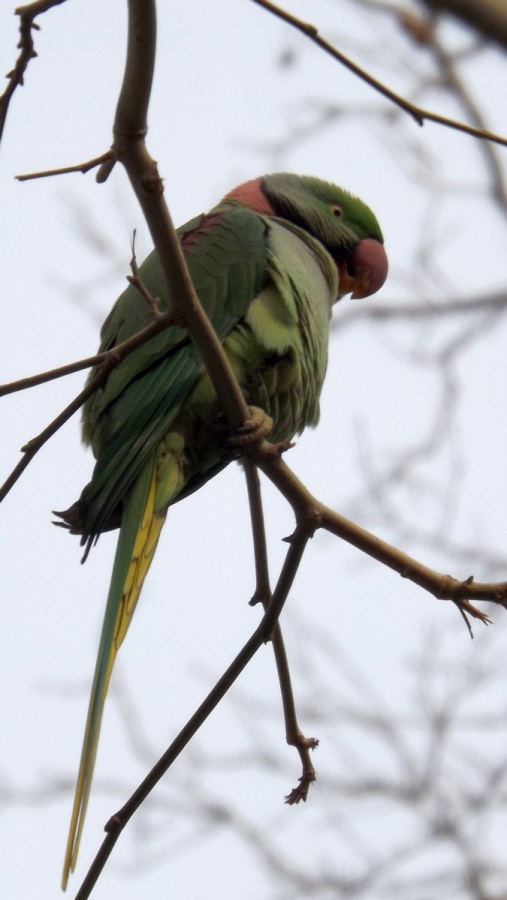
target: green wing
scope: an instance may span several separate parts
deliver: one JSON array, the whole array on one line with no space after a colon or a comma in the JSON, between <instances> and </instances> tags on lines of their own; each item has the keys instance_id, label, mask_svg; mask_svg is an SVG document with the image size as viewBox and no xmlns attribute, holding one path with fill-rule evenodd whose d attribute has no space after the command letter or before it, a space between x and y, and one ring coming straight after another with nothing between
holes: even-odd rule
<instances>
[{"instance_id":1,"label":"green wing","mask_svg":"<svg viewBox=\"0 0 507 900\"><path fill-rule=\"evenodd\" d=\"M90 484L85 488L80 503L84 512L83 537L85 542L118 522L118 510L123 497L203 372L204 366L197 350L184 330L178 327L171 327L134 352L110 375L104 388L95 393L84 409L83 433L98 459ZM252 300L262 288L267 277L266 223L261 217L245 208L230 207L227 211L195 219L179 230L187 264L198 295L219 337L223 339L246 313ZM101 334L101 351L112 347L136 333L151 321L147 305L135 288L129 286L119 299L104 324ZM151 295L160 297L162 310L167 306L167 296L158 257L153 251L140 268L141 277Z\"/></svg>"}]
</instances>

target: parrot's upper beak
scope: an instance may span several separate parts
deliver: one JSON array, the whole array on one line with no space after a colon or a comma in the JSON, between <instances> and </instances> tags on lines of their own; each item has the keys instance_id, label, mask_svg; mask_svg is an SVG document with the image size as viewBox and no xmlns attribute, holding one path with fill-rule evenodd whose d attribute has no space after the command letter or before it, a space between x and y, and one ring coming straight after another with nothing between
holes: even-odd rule
<instances>
[{"instance_id":1,"label":"parrot's upper beak","mask_svg":"<svg viewBox=\"0 0 507 900\"><path fill-rule=\"evenodd\" d=\"M365 238L358 243L351 254L344 260L338 262L339 280L339 298L346 294L351 293L352 298L361 298L369 296L377 292L383 285L386 279L388 271L388 261L383 245L377 240L370 238Z\"/></svg>"}]
</instances>

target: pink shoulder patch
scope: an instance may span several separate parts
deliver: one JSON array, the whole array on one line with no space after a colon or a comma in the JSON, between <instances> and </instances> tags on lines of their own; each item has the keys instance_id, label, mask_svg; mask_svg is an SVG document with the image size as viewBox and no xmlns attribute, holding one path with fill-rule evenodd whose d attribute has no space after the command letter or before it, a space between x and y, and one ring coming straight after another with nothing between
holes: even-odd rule
<instances>
[{"instance_id":1,"label":"pink shoulder patch","mask_svg":"<svg viewBox=\"0 0 507 900\"><path fill-rule=\"evenodd\" d=\"M185 232L181 239L181 245L187 253L194 245L198 245L203 235L212 230L220 221L222 217L220 214L213 214L209 215L203 215L198 224L193 230Z\"/></svg>"},{"instance_id":2,"label":"pink shoulder patch","mask_svg":"<svg viewBox=\"0 0 507 900\"><path fill-rule=\"evenodd\" d=\"M250 180L240 185L227 194L225 199L230 199L235 200L262 215L274 215L275 213L261 189L262 177Z\"/></svg>"}]
</instances>

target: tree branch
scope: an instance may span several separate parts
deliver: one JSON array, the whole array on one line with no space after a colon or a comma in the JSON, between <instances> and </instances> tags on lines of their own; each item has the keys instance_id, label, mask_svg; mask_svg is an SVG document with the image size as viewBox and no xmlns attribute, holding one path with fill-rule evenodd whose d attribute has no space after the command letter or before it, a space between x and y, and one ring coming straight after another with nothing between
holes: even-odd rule
<instances>
[{"instance_id":1,"label":"tree branch","mask_svg":"<svg viewBox=\"0 0 507 900\"><path fill-rule=\"evenodd\" d=\"M111 371L123 361L129 354L163 330L172 325L174 320L170 310L158 316L146 327L110 351L34 376L0 386L0 396L26 389L92 366L99 366L98 370L82 391L39 435L29 440L20 450L25 454L0 488L0 501L1 503L39 450L85 402L107 379Z\"/></svg>"},{"instance_id":2,"label":"tree branch","mask_svg":"<svg viewBox=\"0 0 507 900\"><path fill-rule=\"evenodd\" d=\"M2 138L9 106L11 100L17 87L24 85L24 76L30 60L37 56L32 35L32 30L39 30L39 26L34 21L35 17L66 1L64 0L39 0L30 4L18 7L15 12L20 18L19 30L20 38L18 45L20 52L13 68L6 76L8 83L4 92L0 97L0 143Z\"/></svg>"},{"instance_id":3,"label":"tree branch","mask_svg":"<svg viewBox=\"0 0 507 900\"><path fill-rule=\"evenodd\" d=\"M41 178L52 177L58 175L77 173L86 174L92 169L102 165L114 159L113 153L109 150L99 156L88 161L70 166L24 174L15 176L16 180L22 182Z\"/></svg>"},{"instance_id":4,"label":"tree branch","mask_svg":"<svg viewBox=\"0 0 507 900\"><path fill-rule=\"evenodd\" d=\"M306 801L310 785L315 779L315 770L309 752L318 746L318 740L314 738L307 738L299 727L288 660L280 624L278 621L273 629L272 643L281 695L285 726L286 741L288 745L296 748L301 760L302 771L298 786L290 791L285 800L290 805L302 801ZM244 465L248 491L256 567L256 590L250 604L261 602L266 612L271 599L268 568L266 539L258 470L250 459L244 458Z\"/></svg>"},{"instance_id":5,"label":"tree branch","mask_svg":"<svg viewBox=\"0 0 507 900\"><path fill-rule=\"evenodd\" d=\"M129 33L125 73L116 112L114 127L113 155L125 168L144 215L158 255L168 288L169 306L175 322L186 328L198 348L209 373L231 429L235 429L249 419L249 411L240 388L219 340L200 304L186 266L182 250L163 196L163 184L155 162L147 151L144 139L146 132L146 114L150 95L154 63L155 35L155 5L153 1L129 0ZM98 172L97 179L104 182L112 165L107 163Z\"/></svg>"},{"instance_id":6,"label":"tree branch","mask_svg":"<svg viewBox=\"0 0 507 900\"><path fill-rule=\"evenodd\" d=\"M293 508L296 519L296 536L302 529L310 538L318 528L322 528L353 545L362 552L375 559L424 589L438 599L452 601L464 612L486 624L490 622L489 617L472 605L472 601L488 601L507 608L507 582L491 583L478 583L470 576L464 580L459 580L451 576L436 572L317 501L303 484L286 465L272 445L265 443L261 447L250 450L258 466L275 485Z\"/></svg>"},{"instance_id":7,"label":"tree branch","mask_svg":"<svg viewBox=\"0 0 507 900\"><path fill-rule=\"evenodd\" d=\"M427 121L431 121L449 128L463 132L477 138L490 141L507 146L507 138L488 131L476 128L455 120L440 115L413 104L405 98L390 89L348 58L327 41L321 37L317 27L294 16L268 0L252 0L258 5L301 32L325 52L331 56L379 93L408 114L421 126Z\"/></svg>"}]
</instances>

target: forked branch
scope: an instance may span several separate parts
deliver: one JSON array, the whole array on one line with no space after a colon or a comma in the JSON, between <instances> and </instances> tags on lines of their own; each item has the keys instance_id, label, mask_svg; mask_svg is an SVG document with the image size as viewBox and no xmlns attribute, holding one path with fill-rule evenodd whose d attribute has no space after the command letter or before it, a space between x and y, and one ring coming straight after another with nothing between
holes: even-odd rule
<instances>
[{"instance_id":1,"label":"forked branch","mask_svg":"<svg viewBox=\"0 0 507 900\"><path fill-rule=\"evenodd\" d=\"M486 624L490 622L489 616L472 605L477 601L494 603L507 609L507 582L489 583L476 583L471 575L462 581L449 575L439 573L422 564L395 547L377 537L318 501L288 467L272 445L264 443L261 447L250 451L255 457L256 463L292 506L297 522L296 534L303 528L311 537L319 527L340 538L424 589L438 599L452 601L462 612Z\"/></svg>"},{"instance_id":2,"label":"forked branch","mask_svg":"<svg viewBox=\"0 0 507 900\"><path fill-rule=\"evenodd\" d=\"M308 790L315 777L315 771L310 752L318 746L318 740L312 737L307 738L299 728L288 660L280 624L278 621L273 629L272 643L281 695L287 744L295 747L300 757L302 770L298 786L290 791L285 800L290 805L307 799ZM267 548L259 478L257 468L249 458L244 458L244 465L248 491L256 570L256 590L250 604L261 602L266 613L271 599L267 555Z\"/></svg>"}]
</instances>

